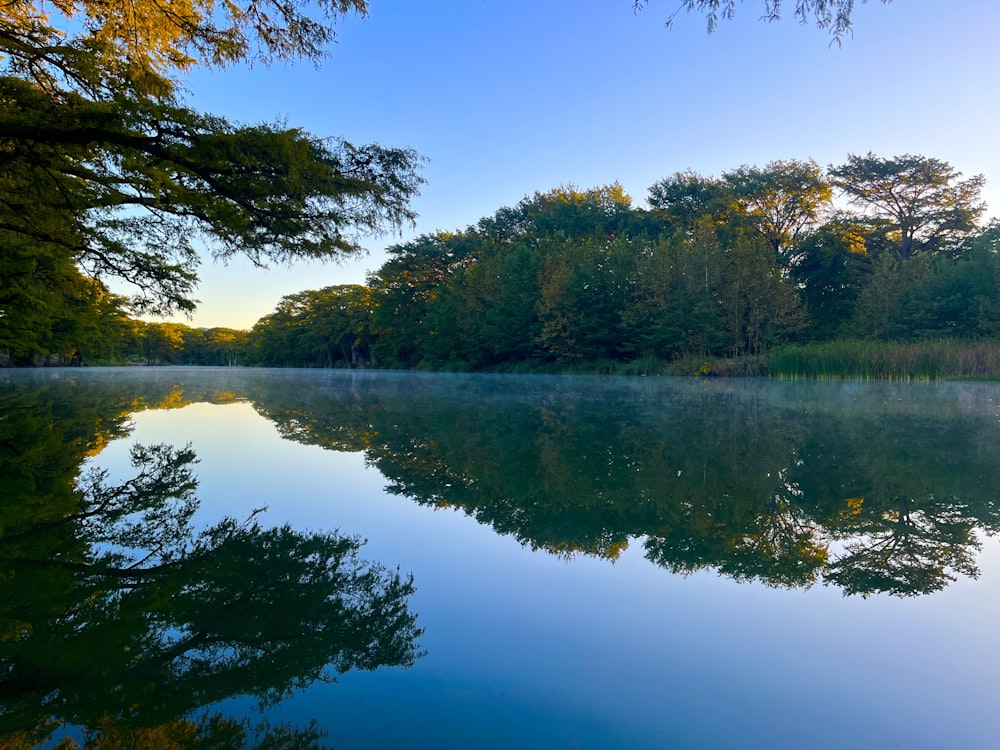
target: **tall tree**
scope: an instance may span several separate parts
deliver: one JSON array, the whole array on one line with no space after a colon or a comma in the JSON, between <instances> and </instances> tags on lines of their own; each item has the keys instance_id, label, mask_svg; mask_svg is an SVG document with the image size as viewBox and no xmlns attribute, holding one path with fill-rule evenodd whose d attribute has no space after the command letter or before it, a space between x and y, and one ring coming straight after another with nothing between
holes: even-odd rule
<instances>
[{"instance_id":1,"label":"tall tree","mask_svg":"<svg viewBox=\"0 0 1000 750\"><path fill-rule=\"evenodd\" d=\"M369 278L368 285L373 291L376 308L372 324L382 341L379 353L380 360L414 366L420 361L427 332L425 322L429 305L449 278L461 269L473 264L482 247L478 239L465 233L438 232L432 235L423 235L409 242L387 248L391 258Z\"/></svg>"},{"instance_id":2,"label":"tall tree","mask_svg":"<svg viewBox=\"0 0 1000 750\"><path fill-rule=\"evenodd\" d=\"M856 226L849 217L833 217L800 242L797 260L790 272L791 279L795 282L807 313L811 337L822 339L848 333L856 302L870 275L872 256L866 252L862 227Z\"/></svg>"},{"instance_id":3,"label":"tall tree","mask_svg":"<svg viewBox=\"0 0 1000 750\"><path fill-rule=\"evenodd\" d=\"M979 195L986 180L981 174L961 181L961 174L947 162L932 158L907 154L888 159L876 156L870 152L866 156L850 155L846 164L828 169L830 182L844 192L850 203L871 212L875 218L885 223L895 244L894 251L898 258L905 260L920 252L941 250L975 230L977 221L986 209Z\"/></svg>"},{"instance_id":4,"label":"tall tree","mask_svg":"<svg viewBox=\"0 0 1000 750\"><path fill-rule=\"evenodd\" d=\"M824 178L820 167L813 161L771 161L763 168L745 165L735 170L723 174L724 181L729 185L742 212L751 218L756 229L779 259L788 263L794 246L820 219L832 196L832 188Z\"/></svg>"},{"instance_id":5,"label":"tall tree","mask_svg":"<svg viewBox=\"0 0 1000 750\"><path fill-rule=\"evenodd\" d=\"M631 198L618 182L590 189L580 189L571 184L525 197L513 208L503 207L492 216L483 219L476 225L476 233L495 241L508 242L527 237L536 238L554 236L581 238L614 236L629 231L632 217Z\"/></svg>"},{"instance_id":6,"label":"tall tree","mask_svg":"<svg viewBox=\"0 0 1000 750\"><path fill-rule=\"evenodd\" d=\"M769 252L769 248L754 235L746 232L734 233L727 245L719 299L730 338L728 355L758 354L769 347L787 340L804 327L805 317L798 296L776 258Z\"/></svg>"},{"instance_id":7,"label":"tall tree","mask_svg":"<svg viewBox=\"0 0 1000 750\"><path fill-rule=\"evenodd\" d=\"M538 278L543 256L551 242L522 240L513 244L491 247L490 242L481 242L481 256L474 263L456 268L450 276L444 279L427 305L425 361L440 365L457 362L478 369L527 360L532 356L539 324L536 308L540 298Z\"/></svg>"},{"instance_id":8,"label":"tall tree","mask_svg":"<svg viewBox=\"0 0 1000 750\"><path fill-rule=\"evenodd\" d=\"M81 274L70 258L55 256L35 242L16 240L7 235L8 242L0 242L0 352L5 352L14 364L29 365L40 355L57 355L63 362L111 356L115 331L122 319L122 298L109 294L103 286Z\"/></svg>"}]
</instances>

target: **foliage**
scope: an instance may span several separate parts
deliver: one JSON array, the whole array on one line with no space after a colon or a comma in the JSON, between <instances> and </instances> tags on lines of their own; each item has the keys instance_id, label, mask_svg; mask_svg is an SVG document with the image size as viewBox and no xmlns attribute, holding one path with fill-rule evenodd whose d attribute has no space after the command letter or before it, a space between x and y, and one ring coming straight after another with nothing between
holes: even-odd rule
<instances>
[{"instance_id":1,"label":"foliage","mask_svg":"<svg viewBox=\"0 0 1000 750\"><path fill-rule=\"evenodd\" d=\"M823 176L820 167L813 161L771 161L764 168L745 166L723 174L723 180L728 184L739 210L751 219L754 226L779 260L787 264L792 260L796 245L821 219L832 197L832 188Z\"/></svg>"},{"instance_id":2,"label":"foliage","mask_svg":"<svg viewBox=\"0 0 1000 750\"><path fill-rule=\"evenodd\" d=\"M166 6L153 0L97 2L93 0L60 0L54 3L15 2L4 5L0 14L0 40L5 74L22 77L52 92L69 87L84 91L117 94L129 91L146 94L169 95L175 85L171 77L198 65L225 65L249 59L266 62L304 57L318 61L335 37L331 22L350 12L367 13L366 0L320 0L315 4L328 18L320 21L303 0L244 0L220 4L207 0L182 0Z\"/></svg>"},{"instance_id":3,"label":"foliage","mask_svg":"<svg viewBox=\"0 0 1000 750\"><path fill-rule=\"evenodd\" d=\"M193 310L199 255L206 250L222 261L241 254L260 266L306 258L330 258L359 250L361 238L403 226L415 218L409 204L422 182L413 150L355 144L336 138L320 138L285 123L240 125L183 106L173 77L198 64L222 65L248 59L320 58L333 36L333 20L349 11L366 12L365 0L319 0L313 5L327 15L325 20L301 0L247 0L220 4L206 0L187 0L167 6L146 0L134 3L61 0L53 4L10 2L0 9L0 209L0 245L12 261L0 270L0 310L5 316L30 318L29 305L43 311L40 318L5 327L0 344L15 358L41 347L56 352L75 347L38 336L49 324L80 328L79 316L91 314L94 306L75 304L88 284L103 294L106 280L125 281L135 291L127 305L132 311L162 313ZM25 285L26 272L36 268L57 283Z\"/></svg>"},{"instance_id":4,"label":"foliage","mask_svg":"<svg viewBox=\"0 0 1000 750\"><path fill-rule=\"evenodd\" d=\"M70 258L88 275L97 279L117 277L133 284L140 293L131 300L133 309L160 312L191 309L199 242L207 242L216 258L224 260L241 253L257 265L306 258L322 258L358 250L358 235L413 220L407 203L421 182L415 172L417 157L410 151L324 140L282 125L235 126L218 117L200 115L185 107L136 98L97 102L69 92L58 100L23 79L0 79L0 138L8 154L0 166L5 198L0 203L0 225L12 240L30 241L59 258Z\"/></svg>"},{"instance_id":5,"label":"foliage","mask_svg":"<svg viewBox=\"0 0 1000 750\"><path fill-rule=\"evenodd\" d=\"M492 240L504 243L526 238L564 236L581 239L611 236L629 232L633 217L631 199L618 182L592 189L582 190L571 184L543 193L538 192L524 199L514 208L501 208L491 217L482 219L475 228L476 233Z\"/></svg>"},{"instance_id":6,"label":"foliage","mask_svg":"<svg viewBox=\"0 0 1000 750\"><path fill-rule=\"evenodd\" d=\"M249 332L192 329L178 324L137 322L124 317L121 300L105 295L64 260L43 278L82 292L74 326L61 321L46 329L47 306L39 304L28 324L13 314L0 319L0 335L17 363L45 361L38 356L59 346L57 360L186 364L406 368L497 371L660 372L725 375L766 373L767 368L755 356L785 345L862 338L906 342L951 338L967 342L1000 332L1000 257L997 226L975 227L981 178L954 185L957 175L945 162L921 157L869 158L849 162L887 173L880 186L924 218L920 230L913 219L909 257L902 251L903 221L889 215L829 211L832 183L848 196L864 194L866 174L831 169L829 180L813 161L774 161L762 167L744 165L716 179L685 171L656 182L649 190L650 209L635 208L618 183L585 190L569 185L529 196L461 231L432 233L389 248L389 259L361 285L342 285L288 295ZM37 243L25 242L9 258L10 297L32 298L34 286L28 268L42 269ZM944 207L936 220L920 212L940 199ZM954 370L935 368L936 378Z\"/></svg>"},{"instance_id":7,"label":"foliage","mask_svg":"<svg viewBox=\"0 0 1000 750\"><path fill-rule=\"evenodd\" d=\"M661 215L674 227L679 226L689 230L698 222L710 216L716 223L726 223L730 214L734 198L729 186L724 181L700 175L692 170L676 173L655 183L648 190L648 202L650 207Z\"/></svg>"},{"instance_id":8,"label":"foliage","mask_svg":"<svg viewBox=\"0 0 1000 750\"><path fill-rule=\"evenodd\" d=\"M797 247L796 259L790 270L790 276L799 288L799 294L807 315L810 338L822 340L851 333L857 299L870 280L872 256L867 253L862 231L850 217L835 216L802 240Z\"/></svg>"},{"instance_id":9,"label":"foliage","mask_svg":"<svg viewBox=\"0 0 1000 750\"><path fill-rule=\"evenodd\" d=\"M1000 309L994 289L1000 278L995 227L935 228L936 240L917 232L925 248L949 246L950 252L900 262L899 231L889 217L830 211L832 184L813 161L786 160L731 170L717 180L689 171L660 180L649 189L650 210L636 209L617 183L584 191L570 186L532 195L460 232L429 234L390 249L391 258L368 279L370 320L364 337L380 366L455 370L628 372L636 361L640 370L660 370L730 374L760 372L760 365L745 358L784 344L866 336L888 340L983 336L1000 329ZM310 303L292 317L278 315L257 324L258 362L331 366L349 357L322 353L323 345L347 351L321 323L324 306ZM942 174L954 175L943 161L919 158ZM837 185L846 192L852 179L838 172ZM739 358L729 365L718 364L722 357Z\"/></svg>"},{"instance_id":10,"label":"foliage","mask_svg":"<svg viewBox=\"0 0 1000 750\"><path fill-rule=\"evenodd\" d=\"M80 273L70 259L50 254L33 242L10 239L0 255L0 352L6 351L15 364L34 364L39 356L55 357L60 364L105 359L113 356L117 339L125 322L123 299L111 294L100 284Z\"/></svg>"},{"instance_id":11,"label":"foliage","mask_svg":"<svg viewBox=\"0 0 1000 750\"><path fill-rule=\"evenodd\" d=\"M839 43L842 38L851 32L854 0L794 0L793 16L802 24L814 23L818 28L828 30L835 42ZM682 0L680 8L672 13L667 22L667 26L672 26L680 10L699 12L705 16L709 33L716 29L719 20L730 20L735 16L737 0ZM783 8L781 0L765 0L762 20L772 22L781 19ZM648 0L635 0L634 5L637 11L648 5ZM892 0L882 0L886 5Z\"/></svg>"},{"instance_id":12,"label":"foliage","mask_svg":"<svg viewBox=\"0 0 1000 750\"><path fill-rule=\"evenodd\" d=\"M289 295L282 298L274 313L258 322L251 333L252 361L259 364L289 366L363 366L376 363L371 352L372 293L370 289L357 285L341 285Z\"/></svg>"},{"instance_id":13,"label":"foliage","mask_svg":"<svg viewBox=\"0 0 1000 750\"><path fill-rule=\"evenodd\" d=\"M982 175L959 181L961 174L946 162L932 158L909 155L898 156L888 159L870 153L865 156L850 155L846 164L828 170L830 182L844 192L852 204L873 211L874 217L883 222L894 240L894 253L903 261L918 253L945 250L976 228L976 222L986 209L979 197L985 181Z\"/></svg>"}]
</instances>

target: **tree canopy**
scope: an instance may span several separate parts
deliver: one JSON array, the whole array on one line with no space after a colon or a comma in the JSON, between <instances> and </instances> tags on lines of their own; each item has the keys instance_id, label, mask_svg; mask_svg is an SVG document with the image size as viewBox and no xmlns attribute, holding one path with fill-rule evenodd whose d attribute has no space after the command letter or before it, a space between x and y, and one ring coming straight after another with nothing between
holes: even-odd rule
<instances>
[{"instance_id":1,"label":"tree canopy","mask_svg":"<svg viewBox=\"0 0 1000 750\"><path fill-rule=\"evenodd\" d=\"M136 312L167 313L194 309L198 264L203 251L222 261L241 255L260 267L305 258L332 258L360 250L362 238L399 228L415 219L410 203L422 183L415 151L317 136L283 123L241 125L184 106L174 78L196 64L221 65L249 59L320 58L334 34L334 20L347 12L366 12L365 0L320 0L312 5L296 0L250 0L219 5L208 0L166 4L153 1L100 3L85 0L48 4L9 2L0 11L0 246L16 261L0 269L0 318L18 317L29 293L35 307L64 313L68 289L119 279L134 291L123 303ZM8 351L29 351L36 345L31 325L3 326ZM27 289L24 269L46 268L61 282ZM315 7L327 14L317 21Z\"/></svg>"},{"instance_id":2,"label":"tree canopy","mask_svg":"<svg viewBox=\"0 0 1000 750\"><path fill-rule=\"evenodd\" d=\"M868 211L891 235L891 241L899 258L906 259L921 251L938 250L973 230L986 208L979 195L986 180L981 174L961 181L961 173L942 160L909 154L888 158L879 157L869 152L865 157L852 154L844 165L829 168L830 182L844 192L851 203Z\"/></svg>"},{"instance_id":3,"label":"tree canopy","mask_svg":"<svg viewBox=\"0 0 1000 750\"><path fill-rule=\"evenodd\" d=\"M832 188L823 175L820 167L813 161L788 160L770 162L763 168L745 165L735 170L723 174L723 178L733 192L736 205L751 218L757 230L778 258L786 260L791 248L818 224L832 197Z\"/></svg>"},{"instance_id":4,"label":"tree canopy","mask_svg":"<svg viewBox=\"0 0 1000 750\"><path fill-rule=\"evenodd\" d=\"M199 64L224 65L250 59L266 62L304 57L318 62L324 55L326 46L335 38L333 21L351 11L366 15L367 0L237 0L221 3L210 0L183 0L167 3L154 0L100 2L96 0L59 0L45 4L18 0L0 7L0 46L4 74L27 78L49 90L82 89L89 93L130 91L166 95L174 91L173 77ZM318 8L324 17L317 20L311 8Z\"/></svg>"},{"instance_id":5,"label":"tree canopy","mask_svg":"<svg viewBox=\"0 0 1000 750\"><path fill-rule=\"evenodd\" d=\"M220 260L242 253L257 265L303 258L323 258L358 250L359 235L413 220L408 201L419 185L416 155L411 151L320 139L299 129L275 125L241 126L173 104L161 104L142 97L95 101L69 91L61 102L28 81L0 78L0 94L7 106L0 110L0 137L8 148L0 167L0 179L6 188L0 201L0 228L10 241L31 241L37 253L71 257L93 279L116 277L134 284L140 292L131 302L136 309L164 312L192 309L200 240Z\"/></svg>"}]
</instances>

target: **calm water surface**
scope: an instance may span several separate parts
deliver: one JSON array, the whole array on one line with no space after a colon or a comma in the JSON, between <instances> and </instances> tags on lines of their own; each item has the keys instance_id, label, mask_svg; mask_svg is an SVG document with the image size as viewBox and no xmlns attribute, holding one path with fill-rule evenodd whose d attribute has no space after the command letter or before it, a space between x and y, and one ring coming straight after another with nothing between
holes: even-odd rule
<instances>
[{"instance_id":1,"label":"calm water surface","mask_svg":"<svg viewBox=\"0 0 1000 750\"><path fill-rule=\"evenodd\" d=\"M1000 611L1000 387L992 384L894 384L426 375L404 373L137 369L0 371L0 734L29 746L60 722L57 734L130 732L149 748L194 716L205 739L234 718L304 729L315 719L336 748L732 748L989 748L1000 742L997 621ZM137 459L133 448L163 444Z\"/></svg>"}]
</instances>

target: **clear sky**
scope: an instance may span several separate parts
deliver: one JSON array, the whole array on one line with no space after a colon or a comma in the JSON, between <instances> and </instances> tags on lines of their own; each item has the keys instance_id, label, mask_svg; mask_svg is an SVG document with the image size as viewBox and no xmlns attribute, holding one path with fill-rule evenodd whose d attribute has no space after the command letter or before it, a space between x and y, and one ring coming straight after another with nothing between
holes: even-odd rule
<instances>
[{"instance_id":1,"label":"clear sky","mask_svg":"<svg viewBox=\"0 0 1000 750\"><path fill-rule=\"evenodd\" d=\"M281 119L319 135L342 136L354 142L412 147L429 160L422 171L427 182L414 206L420 215L414 230L366 241L369 253L341 263L307 263L261 271L240 260L223 267L207 260L201 268L200 307L188 325L249 328L286 294L342 283L360 283L385 261L385 247L436 230L462 229L525 196L571 183L584 189L619 181L640 207L654 181L689 168L706 175L778 159L813 159L823 166L843 163L849 153L918 154L946 160L966 175L984 174L990 215L1000 214L1000 2L996 0L901 0L855 4L854 35L837 48L826 33L788 18L770 25L759 21L765 0L744 0L734 21L724 22L709 36L701 15L680 15L671 30L663 23L681 0L652 0L644 11L634 14L631 0L370 0L370 16L342 19L330 59L318 69L308 63L195 71L185 80L190 105L246 124Z\"/></svg>"}]
</instances>

